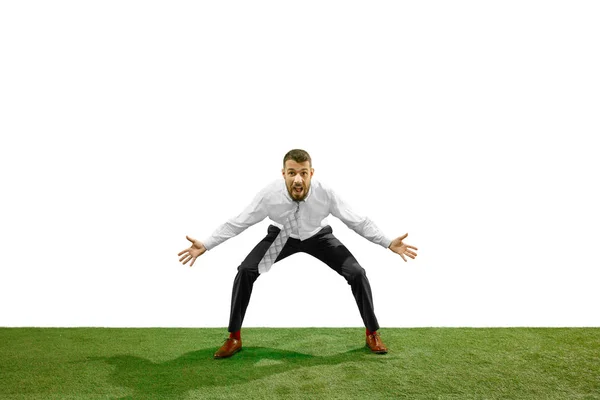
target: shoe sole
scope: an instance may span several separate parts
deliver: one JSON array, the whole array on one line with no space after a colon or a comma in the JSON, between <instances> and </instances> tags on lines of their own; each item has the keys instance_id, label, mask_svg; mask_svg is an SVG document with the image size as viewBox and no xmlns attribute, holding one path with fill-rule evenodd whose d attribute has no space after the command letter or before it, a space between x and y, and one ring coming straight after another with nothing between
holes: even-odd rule
<instances>
[{"instance_id":1,"label":"shoe sole","mask_svg":"<svg viewBox=\"0 0 600 400\"><path fill-rule=\"evenodd\" d=\"M389 352L387 351L370 351L374 354L378 354L381 355L386 354Z\"/></svg>"},{"instance_id":2,"label":"shoe sole","mask_svg":"<svg viewBox=\"0 0 600 400\"><path fill-rule=\"evenodd\" d=\"M236 350L235 351L228 355L220 356L214 355L214 359L222 359L229 358L236 354L242 350L242 348L240 348Z\"/></svg>"},{"instance_id":3,"label":"shoe sole","mask_svg":"<svg viewBox=\"0 0 600 400\"><path fill-rule=\"evenodd\" d=\"M381 350L375 351L377 350L373 350L367 345L364 346L372 352L370 353L377 354L387 354L388 352L388 350Z\"/></svg>"}]
</instances>

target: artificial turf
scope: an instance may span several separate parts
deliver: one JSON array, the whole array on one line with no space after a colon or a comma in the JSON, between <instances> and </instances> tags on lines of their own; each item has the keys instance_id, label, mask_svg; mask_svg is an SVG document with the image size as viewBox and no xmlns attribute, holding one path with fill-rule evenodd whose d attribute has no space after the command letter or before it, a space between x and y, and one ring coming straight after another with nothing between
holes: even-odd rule
<instances>
[{"instance_id":1,"label":"artificial turf","mask_svg":"<svg viewBox=\"0 0 600 400\"><path fill-rule=\"evenodd\" d=\"M242 330L244 349L230 359L214 360L212 355L226 337L225 329L127 328L0 328L0 399L266 399L273 398L296 399L561 399L600 399L600 328L442 328L380 329L382 338L391 351L386 355L371 354L364 346L364 328L326 328L296 329L250 328Z\"/></svg>"}]
</instances>

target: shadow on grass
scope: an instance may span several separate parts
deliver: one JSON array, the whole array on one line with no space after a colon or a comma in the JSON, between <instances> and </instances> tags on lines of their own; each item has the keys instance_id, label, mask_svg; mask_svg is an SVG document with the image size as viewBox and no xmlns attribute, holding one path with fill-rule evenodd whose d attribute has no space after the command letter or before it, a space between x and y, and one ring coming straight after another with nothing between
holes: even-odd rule
<instances>
[{"instance_id":1,"label":"shadow on grass","mask_svg":"<svg viewBox=\"0 0 600 400\"><path fill-rule=\"evenodd\" d=\"M153 398L170 399L181 399L188 391L208 387L224 387L241 384L298 369L326 365L336 365L344 363L360 361L378 361L381 356L373 355L364 348L359 348L340 354L329 356L316 356L277 349L258 347L244 347L242 351L230 359L213 360L214 348L189 352L175 359L161 363L155 363L143 358L127 355L120 355L109 357L91 358L87 361L104 361L115 368L110 377L111 384L132 389L134 394L122 399L149 399Z\"/></svg>"}]
</instances>

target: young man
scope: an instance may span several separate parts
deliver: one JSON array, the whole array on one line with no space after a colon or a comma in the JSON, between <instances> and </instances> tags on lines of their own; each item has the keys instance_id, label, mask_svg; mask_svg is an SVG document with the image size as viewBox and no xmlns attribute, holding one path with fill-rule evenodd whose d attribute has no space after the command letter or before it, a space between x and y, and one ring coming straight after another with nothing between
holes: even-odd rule
<instances>
[{"instance_id":1,"label":"young man","mask_svg":"<svg viewBox=\"0 0 600 400\"><path fill-rule=\"evenodd\" d=\"M238 216L229 220L214 231L212 235L202 242L186 236L193 245L178 254L183 265L190 261L192 266L198 256L242 232L249 227L269 217L274 223L268 227L267 236L251 251L239 267L233 286L230 320L228 330L231 335L215 354L214 358L227 358L242 349L240 331L255 280L262 274L268 272L272 264L298 252L305 252L320 260L345 278L350 286L366 328L366 344L373 353L384 354L388 352L378 333L379 325L375 316L370 285L364 270L350 252L334 235L325 218L330 214L338 218L361 236L398 254L406 261L406 256L415 259L417 248L403 243L408 233L393 240L388 239L369 218L354 213L329 187L312 179L314 171L309 153L303 150L293 149L284 156L282 174L284 179L275 181L261 190L248 207Z\"/></svg>"}]
</instances>

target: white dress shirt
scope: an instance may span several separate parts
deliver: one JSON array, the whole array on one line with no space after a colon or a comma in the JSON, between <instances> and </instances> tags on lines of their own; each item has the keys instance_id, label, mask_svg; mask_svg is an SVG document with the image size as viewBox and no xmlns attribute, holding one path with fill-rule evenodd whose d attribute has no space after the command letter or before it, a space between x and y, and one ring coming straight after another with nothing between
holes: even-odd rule
<instances>
[{"instance_id":1,"label":"white dress shirt","mask_svg":"<svg viewBox=\"0 0 600 400\"><path fill-rule=\"evenodd\" d=\"M229 220L217 228L203 243L207 250L211 249L242 232L249 227L269 217L273 225L282 228L289 215L295 211L299 203L298 226L298 235L292 234L291 237L302 240L310 238L328 224L326 218L330 214L336 217L357 233L372 242L387 248L391 242L370 219L352 211L344 201L328 187L312 178L308 195L303 201L297 202L291 198L285 184L285 180L281 178L273 182L261 190L241 214Z\"/></svg>"}]
</instances>

